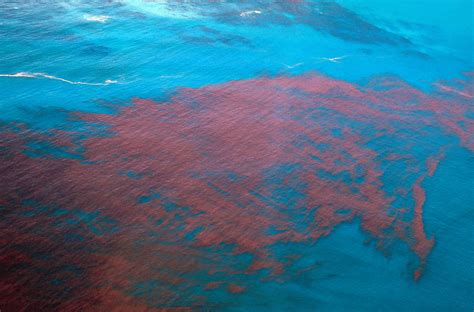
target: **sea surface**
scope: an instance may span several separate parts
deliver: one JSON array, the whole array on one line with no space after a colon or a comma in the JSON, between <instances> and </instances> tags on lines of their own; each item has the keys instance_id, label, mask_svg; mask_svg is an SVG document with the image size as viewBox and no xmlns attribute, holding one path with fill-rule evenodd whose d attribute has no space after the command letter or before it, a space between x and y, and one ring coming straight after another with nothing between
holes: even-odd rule
<instances>
[{"instance_id":1,"label":"sea surface","mask_svg":"<svg viewBox=\"0 0 474 312\"><path fill-rule=\"evenodd\" d=\"M0 0L0 311L474 311L474 9L472 0L274 0L270 1L72 0Z\"/></svg>"}]
</instances>

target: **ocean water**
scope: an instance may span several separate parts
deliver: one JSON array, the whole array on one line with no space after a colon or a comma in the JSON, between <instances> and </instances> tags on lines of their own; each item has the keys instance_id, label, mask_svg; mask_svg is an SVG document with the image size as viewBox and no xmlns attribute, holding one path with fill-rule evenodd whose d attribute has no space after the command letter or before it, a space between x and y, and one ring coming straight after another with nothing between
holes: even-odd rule
<instances>
[{"instance_id":1,"label":"ocean water","mask_svg":"<svg viewBox=\"0 0 474 312\"><path fill-rule=\"evenodd\" d=\"M141 0L0 1L0 235L0 311L302 311L471 311L474 307L474 113L473 3L469 0L269 1L149 1Z\"/></svg>"}]
</instances>

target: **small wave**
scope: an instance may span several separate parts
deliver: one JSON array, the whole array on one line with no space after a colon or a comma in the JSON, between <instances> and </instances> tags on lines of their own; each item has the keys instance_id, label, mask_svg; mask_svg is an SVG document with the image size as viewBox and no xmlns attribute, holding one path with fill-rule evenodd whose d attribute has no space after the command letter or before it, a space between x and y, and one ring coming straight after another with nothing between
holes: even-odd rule
<instances>
[{"instance_id":1,"label":"small wave","mask_svg":"<svg viewBox=\"0 0 474 312\"><path fill-rule=\"evenodd\" d=\"M181 78L184 76L182 75L160 75L162 76L158 76L158 78L163 79L170 79Z\"/></svg>"},{"instance_id":2,"label":"small wave","mask_svg":"<svg viewBox=\"0 0 474 312\"><path fill-rule=\"evenodd\" d=\"M106 22L110 19L111 19L111 16L103 15L90 15L86 14L85 16L84 14L84 19L88 21L95 22L105 23Z\"/></svg>"},{"instance_id":3,"label":"small wave","mask_svg":"<svg viewBox=\"0 0 474 312\"><path fill-rule=\"evenodd\" d=\"M335 63L340 63L341 61L342 60L348 57L348 55L343 55L345 56L329 57L320 57L319 60L324 61Z\"/></svg>"},{"instance_id":4,"label":"small wave","mask_svg":"<svg viewBox=\"0 0 474 312\"><path fill-rule=\"evenodd\" d=\"M257 14L261 14L262 12L259 10L252 10L248 11L244 11L239 14L241 15L239 16L244 17Z\"/></svg>"},{"instance_id":5,"label":"small wave","mask_svg":"<svg viewBox=\"0 0 474 312\"><path fill-rule=\"evenodd\" d=\"M454 93L460 96L462 96L468 98L474 98L474 95L472 95L466 92L449 87L440 83L435 83L434 85L439 89L445 92L449 92Z\"/></svg>"},{"instance_id":6,"label":"small wave","mask_svg":"<svg viewBox=\"0 0 474 312\"><path fill-rule=\"evenodd\" d=\"M121 0L120 2L128 6L134 10L137 10L143 13L157 16L165 18L178 19L196 19L205 17L198 14L198 10L194 8L191 0L190 6L183 5L171 7L167 1L159 0L161 1L153 0L149 0L145 1L141 0Z\"/></svg>"},{"instance_id":7,"label":"small wave","mask_svg":"<svg viewBox=\"0 0 474 312\"><path fill-rule=\"evenodd\" d=\"M292 65L284 64L283 62L283 65L289 69L292 69L300 66L304 64L303 62L299 62L301 63L297 63Z\"/></svg>"},{"instance_id":8,"label":"small wave","mask_svg":"<svg viewBox=\"0 0 474 312\"><path fill-rule=\"evenodd\" d=\"M18 72L20 73L10 74L0 74L0 77L24 78L41 78L55 80L63 82L74 85L78 85L101 86L105 86L111 84L119 84L119 82L115 80L106 80L103 82L97 83L93 83L77 81L73 81L58 77L50 75L43 73L36 73L22 72Z\"/></svg>"}]
</instances>

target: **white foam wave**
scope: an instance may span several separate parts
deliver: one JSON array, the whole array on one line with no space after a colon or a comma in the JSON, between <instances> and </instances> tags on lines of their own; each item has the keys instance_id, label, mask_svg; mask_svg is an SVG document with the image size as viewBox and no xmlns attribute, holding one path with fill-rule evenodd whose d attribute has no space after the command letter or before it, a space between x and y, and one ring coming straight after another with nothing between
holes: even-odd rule
<instances>
[{"instance_id":1,"label":"white foam wave","mask_svg":"<svg viewBox=\"0 0 474 312\"><path fill-rule=\"evenodd\" d=\"M259 10L251 10L247 11L244 11L239 14L241 15L239 16L244 17L257 14L261 14L262 12Z\"/></svg>"},{"instance_id":2,"label":"white foam wave","mask_svg":"<svg viewBox=\"0 0 474 312\"><path fill-rule=\"evenodd\" d=\"M92 15L86 14L85 16L84 14L84 19L88 21L95 22L105 23L106 22L113 17L105 15Z\"/></svg>"},{"instance_id":3,"label":"white foam wave","mask_svg":"<svg viewBox=\"0 0 474 312\"><path fill-rule=\"evenodd\" d=\"M78 85L99 86L104 86L112 84L119 84L119 82L115 80L105 80L104 82L96 83L85 82L77 81L73 81L58 77L50 75L43 73L36 73L22 72L18 72L20 73L10 74L0 74L0 77L23 78L39 78L55 80L63 82L74 85Z\"/></svg>"}]
</instances>

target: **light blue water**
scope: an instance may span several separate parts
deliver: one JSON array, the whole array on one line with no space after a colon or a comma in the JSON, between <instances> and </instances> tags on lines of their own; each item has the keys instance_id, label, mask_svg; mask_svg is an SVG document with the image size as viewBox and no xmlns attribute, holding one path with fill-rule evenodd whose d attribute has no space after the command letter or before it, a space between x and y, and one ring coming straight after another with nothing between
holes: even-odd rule
<instances>
[{"instance_id":1,"label":"light blue water","mask_svg":"<svg viewBox=\"0 0 474 312\"><path fill-rule=\"evenodd\" d=\"M374 75L389 73L398 75L416 85L427 88L433 81L458 77L461 72L472 68L472 6L471 1L436 1L430 4L423 1L403 1L396 4L392 1L367 1L363 4L348 0L340 2L379 27L414 42L408 45L367 44L345 40L315 30L307 25L280 25L269 22L261 26L220 22L209 16L202 16L211 5L193 6L195 17L180 16L180 11L170 13L173 9L163 10L164 5L134 1L112 2L112 4L88 3L79 1L59 2L37 5L33 2L14 1L1 4L0 45L0 74L14 74L19 72L44 73L73 81L99 83L109 80L116 80L121 84L102 86L84 86L44 79L0 78L0 91L2 118L28 118L30 113L23 111L51 107L63 107L74 109L95 110L96 102L102 100L119 102L137 96L158 98L180 86L196 87L208 84L248 78L264 74L290 73L295 74L315 70L349 81L364 81ZM88 16L111 16L105 23L86 20ZM340 63L325 61L320 58L345 56ZM271 4L254 4L265 13L265 6L272 10ZM211 28L220 33L206 33L202 27Z\"/></svg>"}]
</instances>

